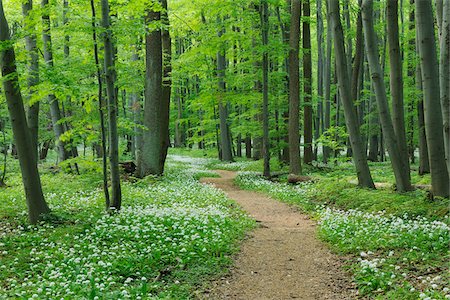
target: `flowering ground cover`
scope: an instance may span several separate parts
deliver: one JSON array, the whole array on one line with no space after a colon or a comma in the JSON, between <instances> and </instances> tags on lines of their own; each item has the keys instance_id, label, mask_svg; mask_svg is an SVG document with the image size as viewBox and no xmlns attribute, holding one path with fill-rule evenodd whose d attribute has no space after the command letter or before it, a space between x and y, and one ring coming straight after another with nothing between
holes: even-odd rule
<instances>
[{"instance_id":1,"label":"flowering ground cover","mask_svg":"<svg viewBox=\"0 0 450 300\"><path fill-rule=\"evenodd\" d=\"M450 229L448 222L448 202L442 199L428 200L424 192L418 191L403 195L399 195L389 190L370 191L356 188L345 181L317 176L315 183L303 183L296 185L266 180L255 172L240 172L235 182L242 188L264 192L276 199L293 204L312 215L318 220L320 237L329 243L334 250L349 258L347 266L351 269L361 295L376 299L450 299L449 253Z\"/></svg>"},{"instance_id":2,"label":"flowering ground cover","mask_svg":"<svg viewBox=\"0 0 450 300\"><path fill-rule=\"evenodd\" d=\"M161 299L189 299L202 283L219 275L232 260L228 257L236 251L238 242L253 225L254 221L245 216L221 191L199 183L195 178L212 173L203 167L210 161L206 159L193 159L173 156L168 162L167 175L161 178L150 178L123 183L123 210L117 214L104 214L100 173L92 172L81 176L59 173L43 172L44 191L55 218L37 226L28 226L23 212L25 204L22 194L19 176L13 172L8 178L9 187L0 191L0 224L1 228L0 243L0 299Z\"/></svg>"}]
</instances>

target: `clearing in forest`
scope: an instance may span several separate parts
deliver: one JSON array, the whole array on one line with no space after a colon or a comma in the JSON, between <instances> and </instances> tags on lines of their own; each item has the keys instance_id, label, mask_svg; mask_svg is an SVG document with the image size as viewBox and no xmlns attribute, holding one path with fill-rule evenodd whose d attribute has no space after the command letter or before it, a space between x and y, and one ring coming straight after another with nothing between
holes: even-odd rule
<instances>
[{"instance_id":1,"label":"clearing in forest","mask_svg":"<svg viewBox=\"0 0 450 300\"><path fill-rule=\"evenodd\" d=\"M204 183L210 183L223 190L257 221L260 225L242 245L230 275L214 282L212 288L202 297L216 299L351 299L357 297L349 276L342 269L340 259L329 251L325 245L316 238L316 227L313 221L293 208L259 193L239 189L232 182L237 173L229 171L217 171L222 178L205 178L200 181Z\"/></svg>"}]
</instances>

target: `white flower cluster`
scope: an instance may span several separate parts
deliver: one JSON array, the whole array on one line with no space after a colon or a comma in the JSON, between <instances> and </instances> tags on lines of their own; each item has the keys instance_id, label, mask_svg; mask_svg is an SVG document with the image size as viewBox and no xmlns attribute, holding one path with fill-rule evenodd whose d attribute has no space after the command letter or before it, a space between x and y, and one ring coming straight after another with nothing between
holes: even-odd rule
<instances>
[{"instance_id":1,"label":"white flower cluster","mask_svg":"<svg viewBox=\"0 0 450 300\"><path fill-rule=\"evenodd\" d=\"M65 298L88 299L150 299L170 284L181 284L179 278L172 283L160 281L169 279L160 279L165 273L175 271L179 272L203 262L224 255L232 249L235 239L241 236L254 223L243 212L235 208L222 191L200 184L186 173L170 169L166 177L149 184L145 180L134 184L123 183L123 207L120 213L98 214L97 198L101 199L101 191L97 190L47 194L53 209L85 209L90 212L85 214L86 219L80 221L79 225L68 225L66 234L62 233L66 229L50 224L44 224L37 227L20 227L0 241L0 273L8 274L5 280L0 282L0 299L58 299ZM4 249L27 253L18 258ZM198 164L200 169L204 166L203 162Z\"/></svg>"}]
</instances>

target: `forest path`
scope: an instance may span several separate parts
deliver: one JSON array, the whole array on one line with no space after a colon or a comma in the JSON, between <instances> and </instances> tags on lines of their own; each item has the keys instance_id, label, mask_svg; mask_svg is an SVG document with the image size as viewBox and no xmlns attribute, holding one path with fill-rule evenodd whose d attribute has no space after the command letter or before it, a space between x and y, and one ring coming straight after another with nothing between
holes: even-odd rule
<instances>
[{"instance_id":1,"label":"forest path","mask_svg":"<svg viewBox=\"0 0 450 300\"><path fill-rule=\"evenodd\" d=\"M232 184L237 172L221 171L216 171L222 178L203 178L201 182L210 183L224 191L229 197L235 201L260 224L243 243L230 275L214 282L211 290L204 294L199 298L208 299L241 299L245 300L282 299L355 299L356 295L348 275L342 269L340 259L331 253L323 243L316 239L316 224L305 215L285 204L270 198L260 193L242 190Z\"/></svg>"}]
</instances>

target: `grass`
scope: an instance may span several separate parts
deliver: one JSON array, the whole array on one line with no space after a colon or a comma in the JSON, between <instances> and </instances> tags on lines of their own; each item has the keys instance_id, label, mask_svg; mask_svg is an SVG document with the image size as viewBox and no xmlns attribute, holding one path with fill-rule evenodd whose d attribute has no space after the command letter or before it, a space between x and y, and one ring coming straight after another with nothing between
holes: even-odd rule
<instances>
[{"instance_id":1,"label":"grass","mask_svg":"<svg viewBox=\"0 0 450 300\"><path fill-rule=\"evenodd\" d=\"M0 189L0 280L0 299L46 299L50 298L107 299L190 299L202 285L225 272L231 261L230 256L237 251L239 242L254 224L242 211L219 190L201 184L195 179L212 174L204 166L210 161L202 158L192 159L173 155L168 164L166 176L159 178L134 179L123 182L123 210L117 214L106 214L103 210L103 197L101 189L101 174L90 168L82 168L82 176L52 172L46 164L41 166L44 191L48 202L57 219L34 226L27 225L24 199L16 162L12 162L7 181L9 188Z\"/></svg>"}]
</instances>

